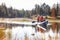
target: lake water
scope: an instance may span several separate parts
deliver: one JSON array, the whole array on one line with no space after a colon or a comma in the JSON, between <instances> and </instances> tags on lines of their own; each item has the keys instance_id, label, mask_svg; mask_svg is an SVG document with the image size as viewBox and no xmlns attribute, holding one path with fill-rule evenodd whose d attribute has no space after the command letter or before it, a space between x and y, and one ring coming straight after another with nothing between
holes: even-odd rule
<instances>
[{"instance_id":1,"label":"lake water","mask_svg":"<svg viewBox=\"0 0 60 40\"><path fill-rule=\"evenodd\" d=\"M47 40L52 39L50 40L55 40L56 33L58 37L58 39L60 39L60 35L59 37L60 33L57 34L57 33L52 31L51 29L47 32L42 33L40 32L36 32L34 27L33 29L31 26L27 26L21 27L22 26L18 26L16 27L12 27L11 32L11 36L10 40ZM8 30L8 29L7 28L7 30Z\"/></svg>"}]
</instances>

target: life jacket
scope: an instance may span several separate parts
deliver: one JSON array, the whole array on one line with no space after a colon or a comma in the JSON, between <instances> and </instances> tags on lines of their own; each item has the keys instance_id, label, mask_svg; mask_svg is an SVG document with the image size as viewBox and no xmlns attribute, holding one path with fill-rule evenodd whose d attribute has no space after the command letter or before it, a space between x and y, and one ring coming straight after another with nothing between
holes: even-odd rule
<instances>
[{"instance_id":1,"label":"life jacket","mask_svg":"<svg viewBox=\"0 0 60 40\"><path fill-rule=\"evenodd\" d=\"M44 20L43 16L38 16L37 20L39 21L43 21Z\"/></svg>"}]
</instances>

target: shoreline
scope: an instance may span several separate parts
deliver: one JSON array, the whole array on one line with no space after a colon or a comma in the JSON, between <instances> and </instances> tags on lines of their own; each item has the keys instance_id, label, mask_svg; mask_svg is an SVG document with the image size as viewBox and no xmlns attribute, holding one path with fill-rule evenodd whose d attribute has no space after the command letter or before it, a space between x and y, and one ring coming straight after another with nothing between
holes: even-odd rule
<instances>
[{"instance_id":1,"label":"shoreline","mask_svg":"<svg viewBox=\"0 0 60 40\"><path fill-rule=\"evenodd\" d=\"M36 21L36 17L35 19L25 18L0 18L0 21L10 21L21 22L29 22ZM58 19L54 20L56 19L52 20L54 19L46 19L50 22L55 22L60 23L60 20Z\"/></svg>"}]
</instances>

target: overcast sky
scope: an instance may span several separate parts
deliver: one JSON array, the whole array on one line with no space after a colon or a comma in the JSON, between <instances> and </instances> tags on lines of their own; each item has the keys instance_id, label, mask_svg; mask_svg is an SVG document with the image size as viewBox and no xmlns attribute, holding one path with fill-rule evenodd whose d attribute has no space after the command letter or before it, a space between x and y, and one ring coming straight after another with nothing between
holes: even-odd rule
<instances>
[{"instance_id":1,"label":"overcast sky","mask_svg":"<svg viewBox=\"0 0 60 40\"><path fill-rule=\"evenodd\" d=\"M59 4L60 2L59 0L0 0L0 5L3 3L5 3L7 7L11 7L12 5L13 8L21 10L21 9L30 10L35 7L35 4L39 4L40 5L44 3L44 2L50 6L51 6L55 3L56 5L58 1Z\"/></svg>"}]
</instances>

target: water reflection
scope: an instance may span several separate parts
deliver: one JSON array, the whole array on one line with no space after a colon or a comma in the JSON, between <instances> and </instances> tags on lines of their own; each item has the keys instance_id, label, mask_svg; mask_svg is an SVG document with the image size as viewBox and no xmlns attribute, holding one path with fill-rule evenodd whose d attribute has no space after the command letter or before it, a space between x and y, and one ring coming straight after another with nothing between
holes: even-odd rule
<instances>
[{"instance_id":1,"label":"water reflection","mask_svg":"<svg viewBox=\"0 0 60 40\"><path fill-rule=\"evenodd\" d=\"M28 40L44 40L45 38L45 34L47 34L47 31L46 33L36 32L35 33L35 28L33 28L30 26L24 26L23 28L19 26L15 27L12 27L12 31L11 40L16 40L14 39L19 40L25 40L25 36L26 38L27 36Z\"/></svg>"},{"instance_id":2,"label":"water reflection","mask_svg":"<svg viewBox=\"0 0 60 40\"><path fill-rule=\"evenodd\" d=\"M19 26L12 26L12 29L7 28L5 31L6 37L7 40L59 40L60 38L60 30L57 34L57 32L53 32L51 28L48 29L50 30L46 29L49 31L43 32L37 32L39 31L36 32L34 27L30 26L23 26L25 27ZM10 32L10 36L9 38L9 34Z\"/></svg>"}]
</instances>

